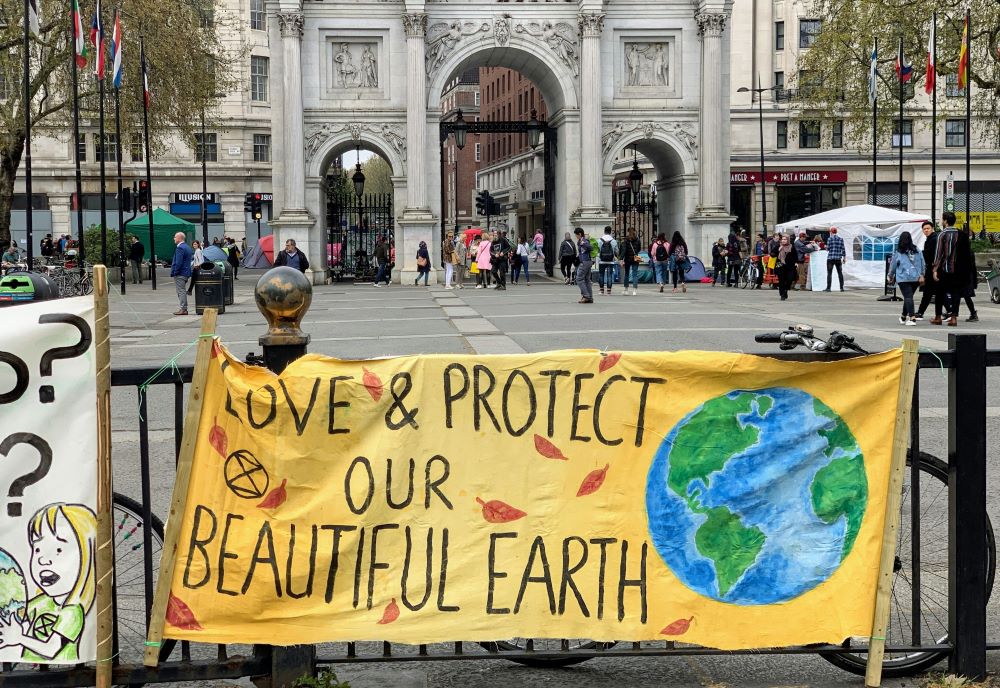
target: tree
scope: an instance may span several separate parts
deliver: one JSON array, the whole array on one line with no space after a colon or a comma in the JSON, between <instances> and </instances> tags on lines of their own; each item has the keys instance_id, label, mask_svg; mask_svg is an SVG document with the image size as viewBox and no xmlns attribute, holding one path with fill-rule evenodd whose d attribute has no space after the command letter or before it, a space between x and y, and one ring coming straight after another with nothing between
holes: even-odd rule
<instances>
[{"instance_id":1,"label":"tree","mask_svg":"<svg viewBox=\"0 0 1000 688\"><path fill-rule=\"evenodd\" d=\"M390 166L384 159L377 155L371 157L362 164L362 168L366 178L365 187L365 193L380 194L392 193L393 187L391 179L392 171Z\"/></svg>"},{"instance_id":2,"label":"tree","mask_svg":"<svg viewBox=\"0 0 1000 688\"><path fill-rule=\"evenodd\" d=\"M904 53L913 66L912 84L919 97L906 102L906 110L930 114L930 102L922 93L926 69L926 53L932 12L938 11L937 46L938 111L941 118L964 114L964 98L943 98L946 74L956 74L966 0L905 0L894 2L879 0L813 0L812 16L822 20L822 27L811 47L802 53L799 60L800 71L794 103L801 110L800 119L819 120L844 119L845 143L860 150L870 150L872 110L867 92L871 50L877 37L879 51L878 70L879 130L881 146L888 141L893 123L898 116L898 83L894 67L901 35L904 43ZM1000 4L995 0L969 0L972 17L971 54L971 81L973 85L973 113L976 125L985 136L1000 140L1000 41Z\"/></svg>"},{"instance_id":3,"label":"tree","mask_svg":"<svg viewBox=\"0 0 1000 688\"><path fill-rule=\"evenodd\" d=\"M234 20L215 11L217 0L122 0L122 28L125 77L121 92L122 141L128 140L131 133L142 128L142 86L139 74L139 34L146 32L145 47L153 102L149 115L153 151L162 148L169 137L179 135L185 140L192 140L203 109L210 108L219 93L232 89L244 46L226 47L220 37L220 29ZM30 37L31 78L29 84L33 141L44 136L70 140L73 108L71 64L73 49L70 19L70 0L42 2L42 23L39 37ZM0 246L10 242L10 217L15 181L21 165L25 144L23 108L23 2L19 0L0 0ZM78 70L81 128L97 127L98 89L93 70L95 50L88 40L93 4L81 8L89 60L88 67ZM106 10L103 19L107 46L105 92L106 133L113 133L114 91L111 80L110 42L113 22L112 11Z\"/></svg>"}]
</instances>

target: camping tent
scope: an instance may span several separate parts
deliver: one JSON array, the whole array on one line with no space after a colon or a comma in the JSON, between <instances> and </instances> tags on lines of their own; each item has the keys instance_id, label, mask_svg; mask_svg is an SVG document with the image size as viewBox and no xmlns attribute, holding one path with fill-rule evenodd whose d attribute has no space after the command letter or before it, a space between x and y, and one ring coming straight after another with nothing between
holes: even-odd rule
<instances>
[{"instance_id":1,"label":"camping tent","mask_svg":"<svg viewBox=\"0 0 1000 688\"><path fill-rule=\"evenodd\" d=\"M246 268L257 269L265 269L272 267L272 262L268 257L264 251L263 244L263 236L244 256L241 265ZM272 239L273 246L273 237L269 237Z\"/></svg>"},{"instance_id":2,"label":"camping tent","mask_svg":"<svg viewBox=\"0 0 1000 688\"><path fill-rule=\"evenodd\" d=\"M808 230L826 233L833 227L838 228L838 235L844 240L847 251L847 260L843 267L846 286L856 287L879 288L884 286L886 258L894 251L899 235L904 231L910 232L916 246L921 250L924 238L920 230L921 223L929 218L925 216L872 205L859 205L841 208L777 225L775 231L795 233ZM825 263L825 253L819 253L815 258Z\"/></svg>"},{"instance_id":3,"label":"camping tent","mask_svg":"<svg viewBox=\"0 0 1000 688\"><path fill-rule=\"evenodd\" d=\"M195 238L195 225L187 221L172 215L167 211L161 208L155 208L153 212L153 231L155 247L150 247L148 227L148 219L146 214L139 215L129 223L127 232L136 235L145 247L144 259L149 260L151 256L151 248L155 248L157 257L161 261L171 262L175 248L173 237L178 232L183 232L189 244Z\"/></svg>"}]
</instances>

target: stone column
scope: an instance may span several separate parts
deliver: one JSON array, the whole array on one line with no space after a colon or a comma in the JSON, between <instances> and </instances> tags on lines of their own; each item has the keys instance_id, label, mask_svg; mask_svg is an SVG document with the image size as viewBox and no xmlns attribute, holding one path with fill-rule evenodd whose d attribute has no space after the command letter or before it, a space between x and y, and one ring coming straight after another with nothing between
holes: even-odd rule
<instances>
[{"instance_id":1,"label":"stone column","mask_svg":"<svg viewBox=\"0 0 1000 688\"><path fill-rule=\"evenodd\" d=\"M299 211L305 214L304 181L305 170L304 159L304 149L301 60L301 39L303 32L303 16L301 12L281 12L277 14L282 41L283 72L282 81L284 90L283 107L283 139L285 156L284 195L284 206L281 213L283 216L288 211Z\"/></svg>"},{"instance_id":2,"label":"stone column","mask_svg":"<svg viewBox=\"0 0 1000 688\"><path fill-rule=\"evenodd\" d=\"M407 160L406 164L407 176L407 210L427 210L428 206L426 192L426 157L427 153L426 136L426 103L425 40L428 15L424 12L409 12L402 15L407 47Z\"/></svg>"},{"instance_id":3,"label":"stone column","mask_svg":"<svg viewBox=\"0 0 1000 688\"><path fill-rule=\"evenodd\" d=\"M580 71L581 93L581 197L581 209L585 211L602 208L601 197L601 125L601 64L600 41L605 14L597 12L586 12L578 14L579 33L581 40L581 67Z\"/></svg>"}]
</instances>

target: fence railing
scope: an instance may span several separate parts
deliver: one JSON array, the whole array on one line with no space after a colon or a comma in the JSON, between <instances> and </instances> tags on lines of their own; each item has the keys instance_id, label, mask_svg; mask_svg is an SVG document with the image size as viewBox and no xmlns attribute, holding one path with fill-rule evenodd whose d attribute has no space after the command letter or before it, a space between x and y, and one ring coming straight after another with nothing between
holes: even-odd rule
<instances>
[{"instance_id":1,"label":"fence railing","mask_svg":"<svg viewBox=\"0 0 1000 688\"><path fill-rule=\"evenodd\" d=\"M985 334L951 335L948 350L921 353L913 400L910 460L896 564L896 593L886 651L886 677L921 671L947 658L952 673L972 678L985 677L987 650L1000 649L1000 642L986 641L986 610L996 567L995 543L986 508L986 454L987 368L1000 366L1000 350L987 351ZM123 393L131 387L137 397L138 458L139 500L116 494L116 638L113 676L116 686L263 676L276 688L328 664L445 660L507 659L529 665L564 666L600 656L628 657L741 654L669 642L612 643L570 639L514 639L485 643L461 642L418 646L373 642L341 643L286 648L214 645L164 642L158 668L143 667L141 657L162 544L162 524L152 509L150 415L172 417L174 455L179 451L183 427L185 388L193 372L189 366L162 372L149 368L116 369L112 373L112 386ZM95 672L92 666L39 668L5 663L0 674L0 688L20 688L93 685ZM936 457L921 451L921 384L933 385L947 392L947 457ZM746 651L753 654L818 654L845 670L863 674L867 647L854 638L843 645L778 648ZM804 353L775 353L766 355L794 361L830 361L838 356ZM152 408L148 398L151 389L157 390L158 402ZM172 404L158 401L172 387Z\"/></svg>"}]
</instances>

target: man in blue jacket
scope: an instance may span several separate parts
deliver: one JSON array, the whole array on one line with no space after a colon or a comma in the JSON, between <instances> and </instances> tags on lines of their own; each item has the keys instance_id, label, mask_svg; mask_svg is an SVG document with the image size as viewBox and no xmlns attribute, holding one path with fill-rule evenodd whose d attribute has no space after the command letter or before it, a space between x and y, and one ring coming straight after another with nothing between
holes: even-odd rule
<instances>
[{"instance_id":1,"label":"man in blue jacket","mask_svg":"<svg viewBox=\"0 0 1000 688\"><path fill-rule=\"evenodd\" d=\"M193 251L185 241L185 233L177 232L174 237L176 247L172 262L170 275L174 278L179 305L179 310L173 315L187 315L187 283L192 274Z\"/></svg>"}]
</instances>

